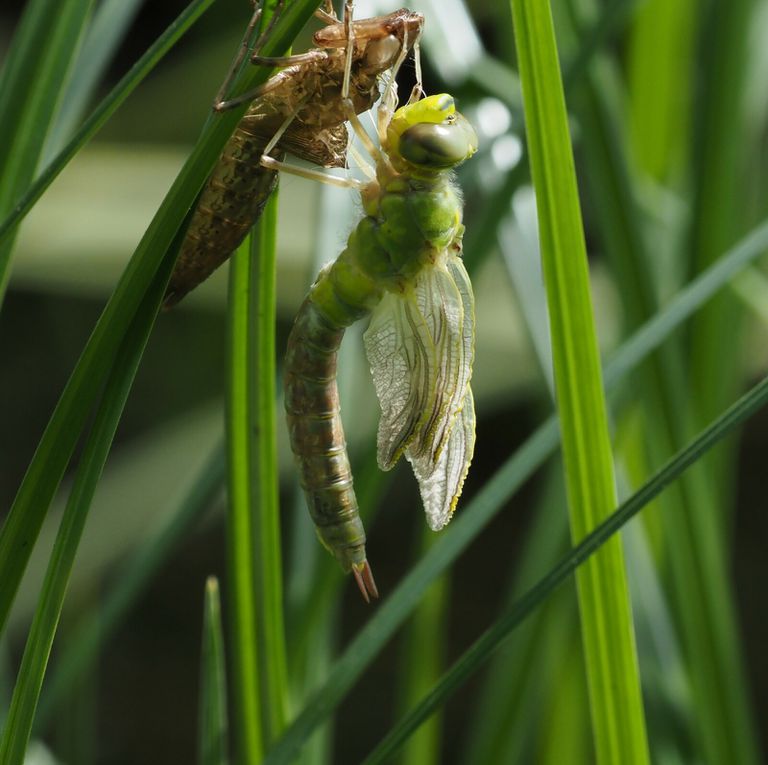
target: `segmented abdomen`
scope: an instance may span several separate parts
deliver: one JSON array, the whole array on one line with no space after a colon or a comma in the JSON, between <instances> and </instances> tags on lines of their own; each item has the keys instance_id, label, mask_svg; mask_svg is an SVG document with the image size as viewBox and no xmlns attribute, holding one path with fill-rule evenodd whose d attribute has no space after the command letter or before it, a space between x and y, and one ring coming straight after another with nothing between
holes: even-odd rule
<instances>
[{"instance_id":1,"label":"segmented abdomen","mask_svg":"<svg viewBox=\"0 0 768 765\"><path fill-rule=\"evenodd\" d=\"M255 221L260 215L277 182L277 173L262 167L259 162L266 144L263 136L251 133L244 119L229 140L200 196L176 264L166 295L165 307L170 307L210 276L242 242ZM276 149L270 155L281 160L284 153Z\"/></svg>"},{"instance_id":2,"label":"segmented abdomen","mask_svg":"<svg viewBox=\"0 0 768 765\"><path fill-rule=\"evenodd\" d=\"M289 338L284 371L285 403L291 447L295 456L310 514L322 543L335 556L346 572L365 563L365 533L359 515L341 420L336 375L337 353L346 327L335 322L314 302L311 293L301 306ZM326 271L319 279L329 278Z\"/></svg>"}]
</instances>

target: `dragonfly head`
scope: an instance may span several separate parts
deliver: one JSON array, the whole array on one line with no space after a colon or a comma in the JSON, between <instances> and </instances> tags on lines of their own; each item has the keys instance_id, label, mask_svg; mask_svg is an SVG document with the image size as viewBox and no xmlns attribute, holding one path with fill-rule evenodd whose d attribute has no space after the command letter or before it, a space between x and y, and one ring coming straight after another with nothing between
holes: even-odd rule
<instances>
[{"instance_id":1,"label":"dragonfly head","mask_svg":"<svg viewBox=\"0 0 768 765\"><path fill-rule=\"evenodd\" d=\"M439 172L455 167L470 157L477 151L478 141L475 131L469 121L456 111L454 98L446 93L428 97L399 109L394 114L387 132L388 148L390 155L402 159L408 164L427 172Z\"/></svg>"}]
</instances>

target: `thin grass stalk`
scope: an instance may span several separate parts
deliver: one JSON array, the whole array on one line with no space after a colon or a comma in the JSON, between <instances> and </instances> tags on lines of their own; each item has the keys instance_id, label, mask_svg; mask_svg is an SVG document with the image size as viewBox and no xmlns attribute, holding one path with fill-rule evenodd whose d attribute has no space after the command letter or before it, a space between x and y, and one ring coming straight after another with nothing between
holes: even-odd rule
<instances>
[{"instance_id":1,"label":"thin grass stalk","mask_svg":"<svg viewBox=\"0 0 768 765\"><path fill-rule=\"evenodd\" d=\"M7 214L17 197L30 183L37 169L48 132L57 112L61 94L79 47L81 38L90 15L93 0L32 0L27 6L20 22L0 78L0 112L4 117L0 124L0 216ZM13 239L0 243L0 306L3 301L9 278Z\"/></svg>"},{"instance_id":2,"label":"thin grass stalk","mask_svg":"<svg viewBox=\"0 0 768 765\"><path fill-rule=\"evenodd\" d=\"M262 689L267 742L273 741L282 731L288 718L288 689L284 619L276 422L276 274L276 240L278 196L273 193L256 228L253 241L259 243L252 253L256 260L250 294L251 338L246 349L253 361L246 367L251 374L247 382L252 398L252 454L254 501L252 508L255 524L255 548L258 552L256 573L260 672L264 685Z\"/></svg>"},{"instance_id":3,"label":"thin grass stalk","mask_svg":"<svg viewBox=\"0 0 768 765\"><path fill-rule=\"evenodd\" d=\"M448 603L450 582L447 573L434 582L426 592L404 633L404 646L400 676L400 707L405 711L418 701L440 676L445 660L446 608ZM442 720L440 714L436 714L427 721L407 743L400 759L401 765L437 765L442 762L441 745ZM436 539L432 531L424 525L419 531L419 543L416 547L417 559L426 552Z\"/></svg>"},{"instance_id":4,"label":"thin grass stalk","mask_svg":"<svg viewBox=\"0 0 768 765\"><path fill-rule=\"evenodd\" d=\"M561 765L566 762L570 765L591 765L594 761L595 754L586 723L588 699L583 662L583 650L577 638L564 646L561 654L553 656L553 663L556 667L557 681L550 686L549 708L544 714L538 742L539 746L533 760L539 765Z\"/></svg>"},{"instance_id":5,"label":"thin grass stalk","mask_svg":"<svg viewBox=\"0 0 768 765\"><path fill-rule=\"evenodd\" d=\"M228 304L228 366L226 430L228 490L227 523L227 556L230 596L230 630L232 646L232 711L236 760L246 765L256 765L262 761L264 747L264 730L261 703L257 621L256 570L252 508L253 481L250 446L252 423L250 408L251 399L248 343L251 339L249 303L252 262L249 235L230 259L230 280Z\"/></svg>"},{"instance_id":6,"label":"thin grass stalk","mask_svg":"<svg viewBox=\"0 0 768 765\"><path fill-rule=\"evenodd\" d=\"M362 765L376 765L389 760L415 730L502 645L505 638L537 608L609 539L687 469L768 403L768 378L765 378L737 401L669 461L637 491L571 549L570 553L521 598L504 611L500 618L478 638L452 666L409 714L397 723L364 761ZM265 763L273 765L269 757Z\"/></svg>"},{"instance_id":7,"label":"thin grass stalk","mask_svg":"<svg viewBox=\"0 0 768 765\"><path fill-rule=\"evenodd\" d=\"M699 86L701 94L694 123L694 152L691 183L693 199L688 236L688 256L692 273L697 273L709 266L743 229L745 205L743 177L747 167L746 163L744 98L747 28L755 4L753 0L732 0L727 3L708 3L703 14L703 31L700 47ZM702 312L692 327L691 378L696 394L699 422L706 421L720 410L736 389L741 375L739 345L732 340L738 335L742 311L732 294L723 294ZM734 454L725 452L709 466L715 468L716 485L721 503L734 494L728 491Z\"/></svg>"},{"instance_id":8,"label":"thin grass stalk","mask_svg":"<svg viewBox=\"0 0 768 765\"><path fill-rule=\"evenodd\" d=\"M286 765L293 760L311 733L337 706L365 669L416 606L429 584L452 564L480 533L505 503L554 452L559 442L558 420L553 416L540 426L496 472L441 536L433 548L418 562L350 644L331 670L325 683L315 692L265 759L265 765ZM608 391L632 371L710 297L731 278L768 248L768 222L754 230L707 271L692 282L674 299L621 346L606 366L605 383Z\"/></svg>"},{"instance_id":9,"label":"thin grass stalk","mask_svg":"<svg viewBox=\"0 0 768 765\"><path fill-rule=\"evenodd\" d=\"M156 316L175 257L175 252L171 252L139 311L116 358L88 439L62 519L46 573L39 601L25 648L0 746L0 764L5 765L19 765L23 763L43 680L74 561L95 490L100 477L129 392Z\"/></svg>"},{"instance_id":10,"label":"thin grass stalk","mask_svg":"<svg viewBox=\"0 0 768 765\"><path fill-rule=\"evenodd\" d=\"M462 761L474 763L518 762L525 761L537 720L540 716L545 690L557 675L552 672L550 657L558 652L542 649L555 642L562 648L573 639L567 625L576 625L575 597L572 602L556 597L519 629L516 640L499 652L486 671L484 684L476 704ZM547 468L543 481L544 491L532 514L532 525L528 531L502 602L508 606L534 584L540 571L549 567L567 550L568 528L562 509L565 499L561 461L555 458Z\"/></svg>"},{"instance_id":11,"label":"thin grass stalk","mask_svg":"<svg viewBox=\"0 0 768 765\"><path fill-rule=\"evenodd\" d=\"M205 594L201 661L200 700L198 726L198 765L228 765L229 761L227 740L228 728L226 673L222 622L218 580L212 576L206 581Z\"/></svg>"},{"instance_id":12,"label":"thin grass stalk","mask_svg":"<svg viewBox=\"0 0 768 765\"><path fill-rule=\"evenodd\" d=\"M299 696L302 700L326 677L334 655L337 641L339 610L338 604L334 604L325 612L325 617L313 633L313 640L304 657L300 681L303 690ZM332 765L334 761L333 751L334 739L334 722L331 718L327 723L318 727L307 743L302 759L302 765ZM291 665L295 672L296 667Z\"/></svg>"},{"instance_id":13,"label":"thin grass stalk","mask_svg":"<svg viewBox=\"0 0 768 765\"><path fill-rule=\"evenodd\" d=\"M92 20L86 32L78 57L74 64L72 76L62 97L61 107L47 139L42 160L44 166L68 141L78 126L85 111L141 8L142 0L104 0L94 11Z\"/></svg>"},{"instance_id":14,"label":"thin grass stalk","mask_svg":"<svg viewBox=\"0 0 768 765\"><path fill-rule=\"evenodd\" d=\"M556 385L572 537L578 542L616 507L616 491L601 372L591 302L585 246L569 132L551 14L547 3L511 0L524 102L531 170L537 197L542 262L548 299ZM649 758L631 614L621 542L617 536L576 575L597 762L647 763Z\"/></svg>"},{"instance_id":15,"label":"thin grass stalk","mask_svg":"<svg viewBox=\"0 0 768 765\"><path fill-rule=\"evenodd\" d=\"M646 0L637 10L629 30L628 44L628 114L629 136L634 160L641 171L659 182L664 182L680 174L689 159L686 155L686 138L690 125L694 46L700 5L693 0Z\"/></svg>"},{"instance_id":16,"label":"thin grass stalk","mask_svg":"<svg viewBox=\"0 0 768 765\"><path fill-rule=\"evenodd\" d=\"M283 611L282 565L279 514L276 425L275 414L276 250L277 196L273 193L252 236L249 248L239 248L233 259L230 280L230 306L228 419L230 474L230 566L238 574L233 580L237 610L233 613L237 672L254 673L235 680L238 690L235 711L239 757L248 764L260 761L264 747L277 737L286 723L289 696ZM276 2L265 2L258 27L265 29L275 11ZM246 644L252 633L256 643Z\"/></svg>"}]
</instances>

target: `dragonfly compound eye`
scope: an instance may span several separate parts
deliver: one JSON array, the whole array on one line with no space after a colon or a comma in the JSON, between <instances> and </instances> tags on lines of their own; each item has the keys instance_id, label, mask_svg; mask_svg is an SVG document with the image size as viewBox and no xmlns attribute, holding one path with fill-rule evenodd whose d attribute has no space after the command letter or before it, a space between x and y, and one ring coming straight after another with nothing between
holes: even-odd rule
<instances>
[{"instance_id":1,"label":"dragonfly compound eye","mask_svg":"<svg viewBox=\"0 0 768 765\"><path fill-rule=\"evenodd\" d=\"M439 123L420 122L406 129L399 137L398 152L406 161L419 167L441 169L452 167L461 163L476 152L478 143L477 136L469 121L456 111Z\"/></svg>"}]
</instances>

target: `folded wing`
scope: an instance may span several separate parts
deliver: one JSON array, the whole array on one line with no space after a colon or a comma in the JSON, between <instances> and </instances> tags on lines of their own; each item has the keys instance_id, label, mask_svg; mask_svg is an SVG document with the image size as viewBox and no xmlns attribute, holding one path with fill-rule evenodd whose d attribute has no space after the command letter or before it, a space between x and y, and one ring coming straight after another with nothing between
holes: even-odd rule
<instances>
[{"instance_id":1,"label":"folded wing","mask_svg":"<svg viewBox=\"0 0 768 765\"><path fill-rule=\"evenodd\" d=\"M378 458L381 469L390 469L404 452L411 463L418 480L429 524L435 530L447 524L455 506L472 457L474 445L474 406L469 384L474 353L474 303L469 279L460 258L445 252L436 265L424 268L406 294L388 293L374 311L370 326L365 335L365 345L382 413L378 434Z\"/></svg>"}]
</instances>

